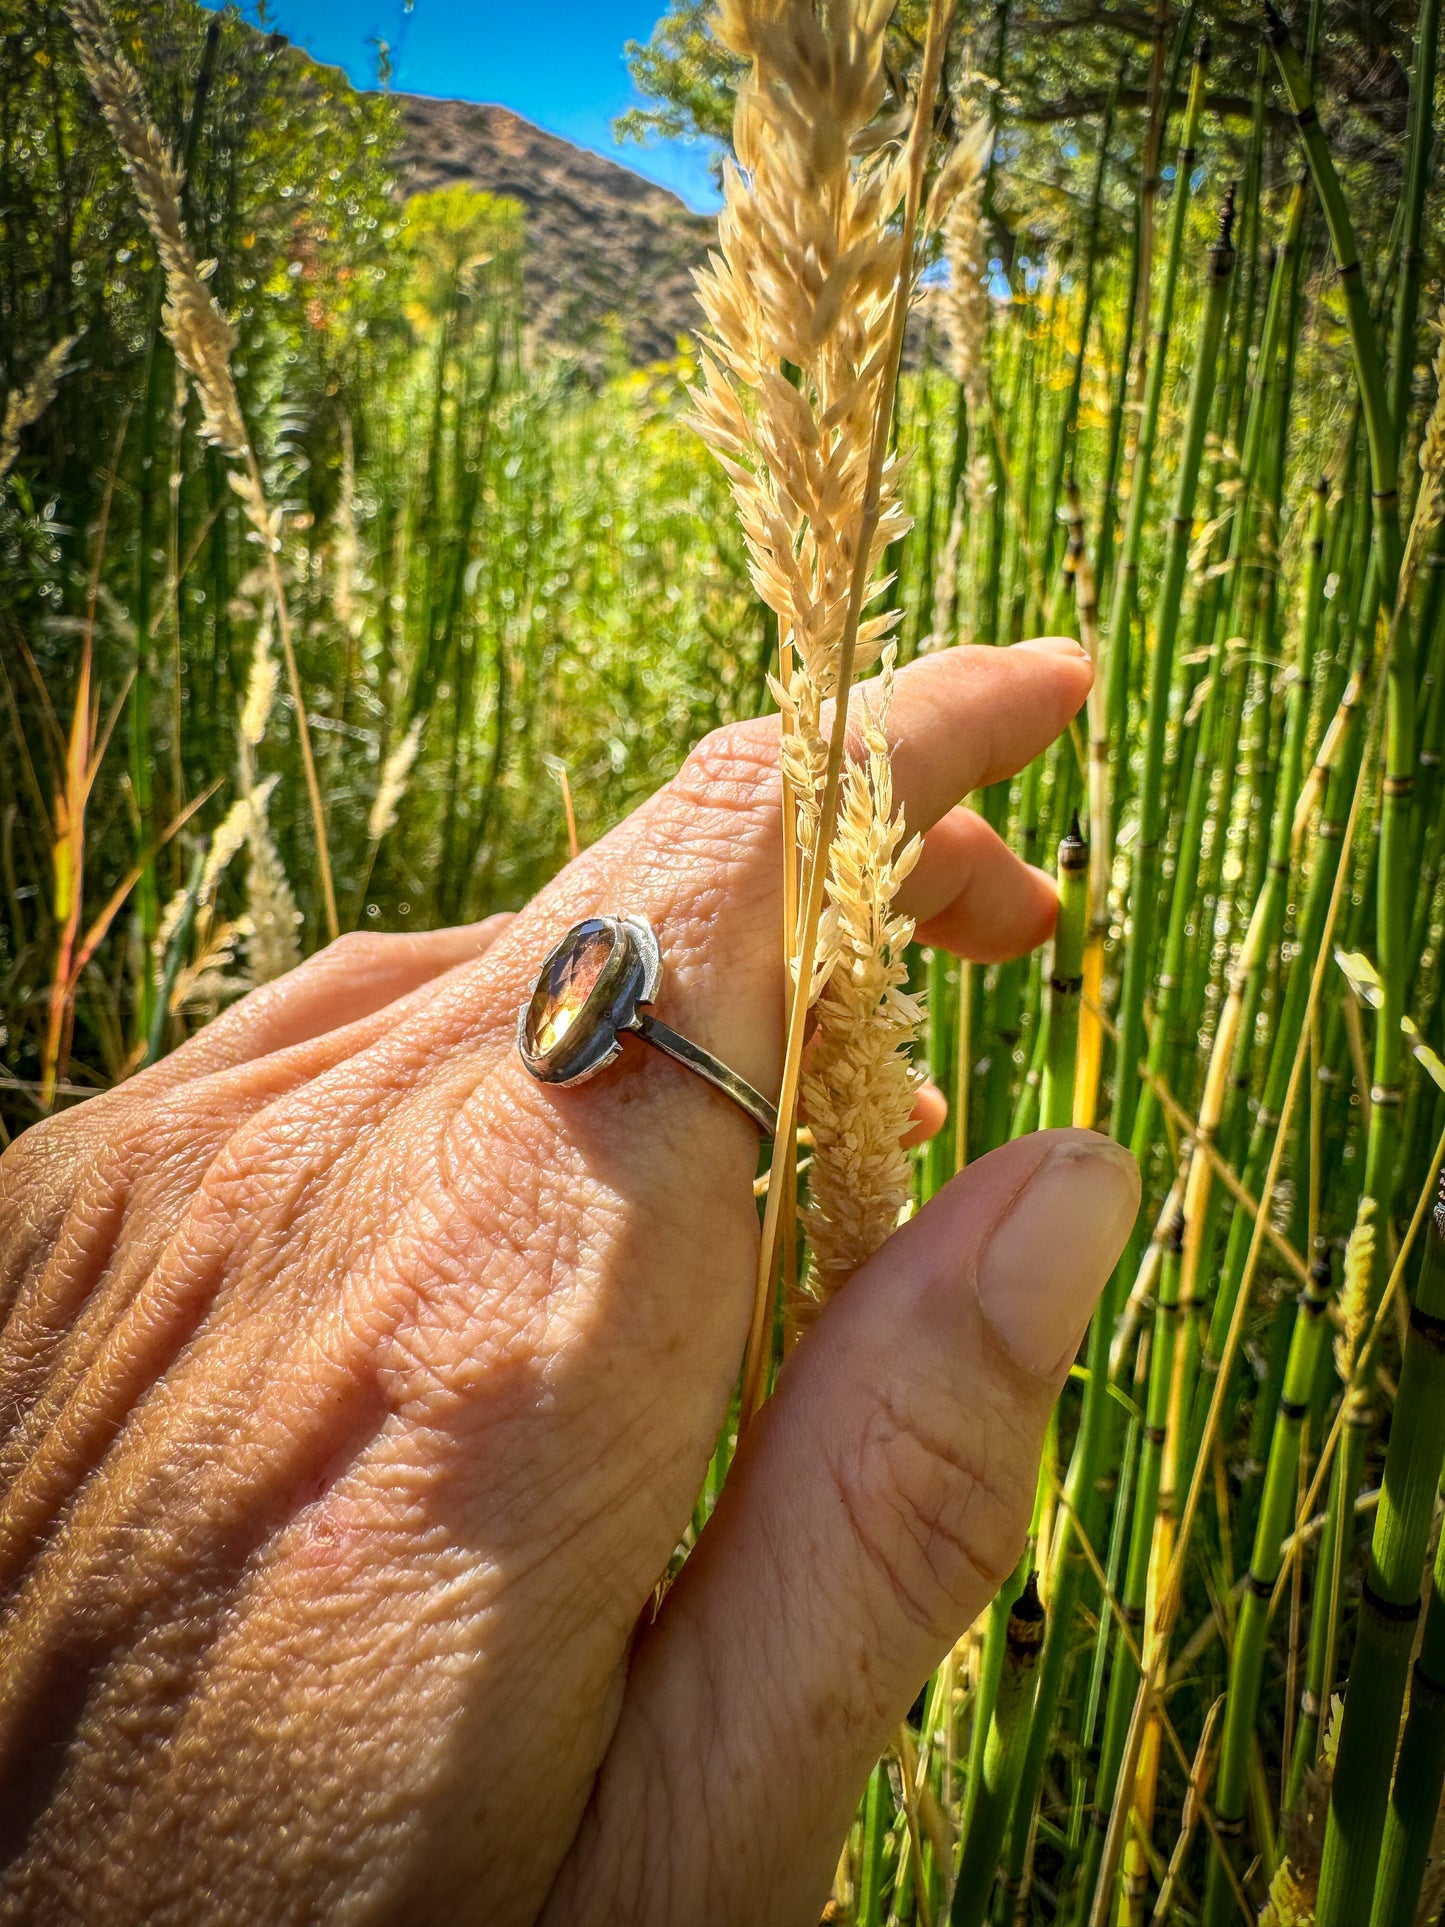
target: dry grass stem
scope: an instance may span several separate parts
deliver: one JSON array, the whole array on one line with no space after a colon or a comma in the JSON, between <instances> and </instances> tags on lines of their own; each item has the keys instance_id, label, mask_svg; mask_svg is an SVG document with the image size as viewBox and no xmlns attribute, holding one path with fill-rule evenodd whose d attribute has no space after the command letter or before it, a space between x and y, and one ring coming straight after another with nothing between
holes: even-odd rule
<instances>
[{"instance_id":1,"label":"dry grass stem","mask_svg":"<svg viewBox=\"0 0 1445 1927\"><path fill-rule=\"evenodd\" d=\"M863 754L844 775L837 829L829 850L826 906L819 934L819 974L824 983L801 1093L815 1143L805 1221L811 1253L810 1285L813 1303L821 1302L862 1264L897 1225L910 1196L909 1158L901 1146L921 1078L911 1056L921 1020L921 1008L907 992L907 954L914 923L895 908L896 894L917 860L921 841L906 838L902 817L894 809L886 725L892 678L892 661L885 664L876 699L863 705Z\"/></svg>"},{"instance_id":2,"label":"dry grass stem","mask_svg":"<svg viewBox=\"0 0 1445 1927\"><path fill-rule=\"evenodd\" d=\"M324 813L279 561L281 511L268 505L258 460L250 441L230 365L236 335L205 284L215 263L197 263L181 214L181 175L150 115L138 74L119 50L105 0L67 0L81 63L123 158L143 216L155 242L167 282L162 324L180 363L191 378L201 404L203 436L240 464L229 477L262 548L291 692L317 844L317 860L329 934L334 938L339 930Z\"/></svg>"},{"instance_id":3,"label":"dry grass stem","mask_svg":"<svg viewBox=\"0 0 1445 1927\"><path fill-rule=\"evenodd\" d=\"M40 360L27 382L13 389L7 398L4 413L0 420L0 482L8 475L18 456L22 432L42 416L53 399L65 370L67 359L78 337L70 334L53 346Z\"/></svg>"}]
</instances>

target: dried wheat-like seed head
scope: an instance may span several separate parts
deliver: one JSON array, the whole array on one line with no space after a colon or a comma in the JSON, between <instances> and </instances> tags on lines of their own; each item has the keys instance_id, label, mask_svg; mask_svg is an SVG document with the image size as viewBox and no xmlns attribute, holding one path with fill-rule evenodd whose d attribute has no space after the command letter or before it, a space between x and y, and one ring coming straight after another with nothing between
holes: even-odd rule
<instances>
[{"instance_id":1,"label":"dried wheat-like seed head","mask_svg":"<svg viewBox=\"0 0 1445 1927\"><path fill-rule=\"evenodd\" d=\"M1419 454L1422 479L1411 521L1401 573L1401 593L1407 595L1427 545L1440 521L1445 502L1445 304L1442 304L1435 326L1439 342L1433 364L1436 381L1435 400L1422 437Z\"/></svg>"},{"instance_id":2,"label":"dried wheat-like seed head","mask_svg":"<svg viewBox=\"0 0 1445 1927\"><path fill-rule=\"evenodd\" d=\"M419 744L423 718L418 716L392 750L383 767L378 787L368 819L368 839L378 844L395 822L399 805L405 793Z\"/></svg>"},{"instance_id":3,"label":"dried wheat-like seed head","mask_svg":"<svg viewBox=\"0 0 1445 1927\"><path fill-rule=\"evenodd\" d=\"M1347 1242L1344 1256L1343 1279L1336 1312L1339 1328L1334 1344L1334 1358L1337 1372L1343 1384L1349 1387L1370 1321L1370 1299L1376 1238L1375 1201L1367 1195L1361 1195L1356 1222Z\"/></svg>"},{"instance_id":4,"label":"dried wheat-like seed head","mask_svg":"<svg viewBox=\"0 0 1445 1927\"><path fill-rule=\"evenodd\" d=\"M257 625L246 691L239 718L239 733L242 755L244 781L251 767L248 753L260 745L273 704L278 684L279 668L270 646L270 624L263 619Z\"/></svg>"},{"instance_id":5,"label":"dried wheat-like seed head","mask_svg":"<svg viewBox=\"0 0 1445 1927\"><path fill-rule=\"evenodd\" d=\"M949 277L940 304L947 330L950 371L964 389L971 424L987 403L987 340L990 312L987 284L987 246L983 218L983 201L993 135L987 123L980 120L960 138L935 188L935 199L945 206L940 231Z\"/></svg>"},{"instance_id":6,"label":"dried wheat-like seed head","mask_svg":"<svg viewBox=\"0 0 1445 1927\"><path fill-rule=\"evenodd\" d=\"M808 863L816 836L818 791L827 760L820 710L835 690L855 555L861 536L873 425L889 371L889 325L901 263L899 238L889 224L905 193L906 170L887 148L859 157L886 94L882 44L892 0L842 0L819 13L807 0L723 0L713 28L723 44L752 64L738 94L734 132L738 163L727 165L718 247L697 283L709 327L694 420L729 476L747 544L753 585L778 618L783 646L774 691L784 718L784 766L796 804L802 860ZM908 525L898 498L899 467L889 461L882 479L881 510L869 542L869 573ZM860 623L854 667L861 672L875 661L895 618L885 613Z\"/></svg>"},{"instance_id":7,"label":"dried wheat-like seed head","mask_svg":"<svg viewBox=\"0 0 1445 1927\"><path fill-rule=\"evenodd\" d=\"M812 1255L811 1285L815 1299L822 1300L866 1260L897 1225L910 1195L909 1161L900 1141L908 1127L921 1075L910 1058L922 1012L907 991L907 948L913 936L913 921L895 908L896 893L916 863L921 842L905 838L903 819L894 807L886 725L892 682L891 650L871 701L863 704L863 751L844 774L837 831L829 849L826 904L819 942L817 1025L801 1089L815 1144L805 1222Z\"/></svg>"},{"instance_id":8,"label":"dried wheat-like seed head","mask_svg":"<svg viewBox=\"0 0 1445 1927\"><path fill-rule=\"evenodd\" d=\"M179 360L193 380L201 402L204 435L230 455L244 454L248 440L230 368L230 356L237 336L205 285L214 263L198 264L185 231L180 202L181 176L162 137L151 119L139 76L118 48L105 0L68 0L67 11L74 30L81 63L122 155L144 217L154 239L166 277L165 329Z\"/></svg>"},{"instance_id":9,"label":"dried wheat-like seed head","mask_svg":"<svg viewBox=\"0 0 1445 1927\"><path fill-rule=\"evenodd\" d=\"M18 455L21 433L43 415L53 399L64 372L69 353L78 337L69 335L53 346L40 360L27 382L14 388L7 398L3 417L0 421L0 482L8 475Z\"/></svg>"},{"instance_id":10,"label":"dried wheat-like seed head","mask_svg":"<svg viewBox=\"0 0 1445 1927\"><path fill-rule=\"evenodd\" d=\"M269 982L291 970L300 960L299 928L303 919L269 830L264 799L260 808L253 809L247 829L247 913L246 958L248 979L253 986Z\"/></svg>"}]
</instances>

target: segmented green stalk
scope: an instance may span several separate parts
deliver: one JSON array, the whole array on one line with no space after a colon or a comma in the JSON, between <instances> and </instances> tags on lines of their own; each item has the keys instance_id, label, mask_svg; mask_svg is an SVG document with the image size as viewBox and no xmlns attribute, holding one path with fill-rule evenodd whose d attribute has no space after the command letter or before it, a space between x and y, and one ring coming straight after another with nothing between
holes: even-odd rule
<instances>
[{"instance_id":1,"label":"segmented green stalk","mask_svg":"<svg viewBox=\"0 0 1445 1927\"><path fill-rule=\"evenodd\" d=\"M1445 1452L1445 1190L1444 1186L1430 1219L1406 1340L1336 1758L1320 1878L1317 1927L1354 1927L1370 1915L1420 1600L1422 1573Z\"/></svg>"},{"instance_id":2,"label":"segmented green stalk","mask_svg":"<svg viewBox=\"0 0 1445 1927\"><path fill-rule=\"evenodd\" d=\"M1201 41L1195 55L1171 202L1169 235L1160 300L1158 321L1147 373L1143 406L1131 469L1125 531L1111 603L1105 659L1111 678L1123 676L1127 684L1139 568L1148 516L1152 464L1166 376L1171 327L1191 193L1191 183L1210 52L1208 40ZM1167 693L1171 663L1164 663L1162 678ZM1160 665L1155 662L1155 679L1160 680Z\"/></svg>"},{"instance_id":3,"label":"segmented green stalk","mask_svg":"<svg viewBox=\"0 0 1445 1927\"><path fill-rule=\"evenodd\" d=\"M1439 1536L1418 1655L1411 1675L1408 1711L1393 1779L1371 1917L1371 1927L1415 1927L1422 1888L1433 1845L1445 1783L1445 1535Z\"/></svg>"},{"instance_id":4,"label":"segmented green stalk","mask_svg":"<svg viewBox=\"0 0 1445 1927\"><path fill-rule=\"evenodd\" d=\"M1139 794L1139 825L1130 898L1132 928L1119 1009L1112 1133L1121 1142L1133 1137L1137 1154L1142 1134L1152 1128L1155 1107L1146 1092L1141 1094L1136 1062L1143 1033L1143 1012L1159 897L1160 842L1164 826L1162 786L1174 658L1193 523L1199 472L1214 393L1218 357L1234 255L1232 240L1234 197L1232 188L1226 193L1216 238L1210 248L1205 293L1172 514L1155 613L1156 634L1151 660L1143 774ZM1162 1052L1164 1026L1157 1025L1155 1035ZM1128 537L1122 573L1128 568Z\"/></svg>"},{"instance_id":5,"label":"segmented green stalk","mask_svg":"<svg viewBox=\"0 0 1445 1927\"><path fill-rule=\"evenodd\" d=\"M1129 1724L1140 1677L1137 1653L1142 1632L1180 1322L1180 1293L1184 1222L1174 1195L1155 1233L1163 1245L1154 1310L1143 1432L1124 1578L1119 1601L1128 1638L1116 1638L1091 1815L1092 1824L1083 1866L1078 1919L1087 1919L1093 1899Z\"/></svg>"},{"instance_id":6,"label":"segmented green stalk","mask_svg":"<svg viewBox=\"0 0 1445 1927\"><path fill-rule=\"evenodd\" d=\"M958 1878L949 1914L949 1927L981 1927L986 1917L1001 1844L1025 1748L1045 1620L1034 1571L1030 1570L1006 1618L1006 1637L995 1698L966 1819Z\"/></svg>"},{"instance_id":7,"label":"segmented green stalk","mask_svg":"<svg viewBox=\"0 0 1445 1927\"><path fill-rule=\"evenodd\" d=\"M1245 1594L1235 1628L1222 1740L1213 1793L1217 1832L1231 1850L1242 1832L1251 1748L1254 1744L1272 1593L1280 1572L1283 1541L1293 1522L1303 1425L1315 1380L1329 1337L1330 1266L1327 1259L1317 1262L1299 1299L1272 1439L1261 1509L1245 1583ZM1203 1927L1225 1927L1235 1916L1235 1899L1220 1856L1209 1858Z\"/></svg>"},{"instance_id":8,"label":"segmented green stalk","mask_svg":"<svg viewBox=\"0 0 1445 1927\"><path fill-rule=\"evenodd\" d=\"M1049 978L1042 1082L1040 1092L1040 1123L1044 1129L1072 1123L1077 1064L1079 1011L1085 941L1087 937L1089 854L1076 813L1069 831L1058 847L1059 909Z\"/></svg>"}]
</instances>

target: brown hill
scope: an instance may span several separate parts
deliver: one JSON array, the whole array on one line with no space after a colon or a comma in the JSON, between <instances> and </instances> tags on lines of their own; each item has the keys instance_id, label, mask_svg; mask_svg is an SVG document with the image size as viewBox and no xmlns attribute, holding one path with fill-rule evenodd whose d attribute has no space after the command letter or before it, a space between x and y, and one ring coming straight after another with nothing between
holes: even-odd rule
<instances>
[{"instance_id":1,"label":"brown hill","mask_svg":"<svg viewBox=\"0 0 1445 1927\"><path fill-rule=\"evenodd\" d=\"M403 191L418 192L462 181L522 203L527 219L524 295L529 323L543 340L597 359L619 335L629 361L640 364L674 355L678 335L694 331L700 318L689 272L703 259L716 227L711 220L691 213L678 197L627 169L538 128L506 108L397 93L404 131L398 157Z\"/></svg>"}]
</instances>

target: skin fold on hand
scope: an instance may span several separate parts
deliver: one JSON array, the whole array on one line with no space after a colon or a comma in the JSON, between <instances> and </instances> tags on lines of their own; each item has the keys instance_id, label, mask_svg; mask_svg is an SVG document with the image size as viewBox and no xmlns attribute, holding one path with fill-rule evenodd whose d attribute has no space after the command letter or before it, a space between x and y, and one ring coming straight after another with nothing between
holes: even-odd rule
<instances>
[{"instance_id":1,"label":"skin fold on hand","mask_svg":"<svg viewBox=\"0 0 1445 1927\"><path fill-rule=\"evenodd\" d=\"M103 1925L457 1922L759 1927L815 1921L862 1780L928 1672L985 1603L1023 1544L1046 1416L1138 1204L1133 1164L1092 1133L1048 1133L1009 1145L965 1171L885 1246L820 1317L740 1451L721 1506L654 1621L643 1612L687 1522L733 1388L747 1325L757 1244L756 1131L702 1081L635 1044L596 1082L565 1092L534 1083L515 1054L515 1015L544 954L574 920L597 911L642 910L656 927L668 971L658 1013L771 1093L782 1056L776 720L707 738L676 778L513 918L423 938L353 937L243 1001L158 1067L22 1135L0 1166L0 1922ZM891 719L897 796L926 843L907 898L923 939L984 960L1022 953L1049 934L1053 891L957 801L1039 754L1083 701L1090 670L1076 643L935 654L900 675Z\"/></svg>"}]
</instances>

